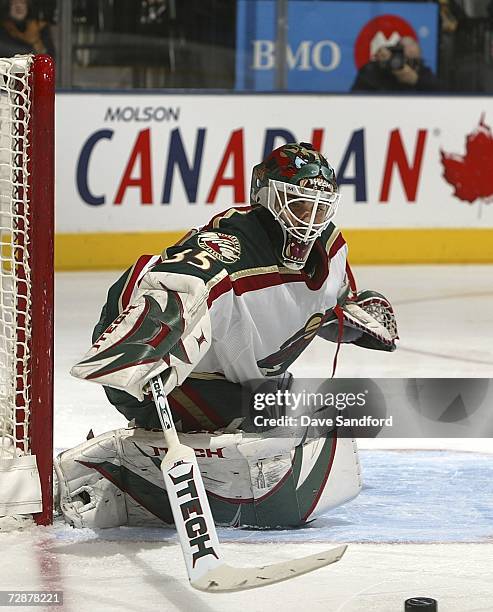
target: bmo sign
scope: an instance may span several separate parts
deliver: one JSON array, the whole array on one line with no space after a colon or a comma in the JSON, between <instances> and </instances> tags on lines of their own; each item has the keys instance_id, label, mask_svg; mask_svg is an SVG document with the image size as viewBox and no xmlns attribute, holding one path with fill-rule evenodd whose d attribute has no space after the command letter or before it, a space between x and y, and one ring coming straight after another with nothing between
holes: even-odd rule
<instances>
[{"instance_id":1,"label":"bmo sign","mask_svg":"<svg viewBox=\"0 0 493 612\"><path fill-rule=\"evenodd\" d=\"M326 72L334 70L339 66L341 59L341 50L339 46L335 41L328 40L314 41L306 40L301 42L297 48L293 50L289 44L286 48L286 58L288 70L310 71L315 70ZM253 52L252 70L274 70L276 65L275 46L274 41L268 40L252 40Z\"/></svg>"},{"instance_id":2,"label":"bmo sign","mask_svg":"<svg viewBox=\"0 0 493 612\"><path fill-rule=\"evenodd\" d=\"M287 74L287 88L291 91L345 92L350 90L358 69L367 62L379 46L395 44L401 36L410 36L417 40L421 46L424 60L431 69L436 72L438 19L438 4L424 2L355 2L288 0L288 11L287 43L285 51ZM271 91L275 89L277 62L276 46L277 32L277 0L238 0L236 71L236 90Z\"/></svg>"},{"instance_id":3,"label":"bmo sign","mask_svg":"<svg viewBox=\"0 0 493 612\"><path fill-rule=\"evenodd\" d=\"M360 31L356 39L354 46L354 62L357 70L366 64L381 46L391 46L396 44L403 37L410 37L419 42L419 38L415 30L409 22L399 16L391 14L385 14L371 19ZM422 28L422 34L427 35L426 31ZM431 62L427 62L429 66Z\"/></svg>"}]
</instances>

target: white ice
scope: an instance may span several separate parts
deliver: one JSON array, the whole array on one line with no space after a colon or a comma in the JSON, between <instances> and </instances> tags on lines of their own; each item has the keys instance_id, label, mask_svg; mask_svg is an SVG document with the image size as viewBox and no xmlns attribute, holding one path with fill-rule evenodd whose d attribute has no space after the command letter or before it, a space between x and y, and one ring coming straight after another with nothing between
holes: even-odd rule
<instances>
[{"instance_id":1,"label":"white ice","mask_svg":"<svg viewBox=\"0 0 493 612\"><path fill-rule=\"evenodd\" d=\"M226 558L233 564L253 565L278 561L319 551L345 538L350 544L347 554L338 564L288 582L255 591L225 595L210 595L190 590L173 530L123 528L97 532L73 529L58 522L51 528L33 528L26 532L0 535L2 558L0 589L54 589L64 591L64 611L158 610L229 611L297 610L393 612L403 610L405 598L419 595L437 598L441 612L493 611L493 526L486 522L493 516L492 463L486 453L492 452L490 439L375 440L361 440L363 468L372 476L358 499L315 523L307 531L254 533L219 530ZM402 342L394 354L378 353L343 345L339 358L338 375L348 377L491 377L493 366L493 291L491 266L358 267L355 271L359 287L377 289L394 301ZM108 288L119 272L58 273L56 281L55 421L55 446L58 451L82 442L91 428L95 434L126 425L123 418L108 404L100 387L69 378L68 369L89 347L91 331L97 319ZM330 375L334 346L316 339L293 369L295 375L323 377ZM399 467L405 464L415 486L422 481L427 494L417 495L413 505L409 490L403 500ZM452 449L470 452L390 453L378 449ZM387 483L385 461L392 462ZM396 516L400 523L399 538L395 537ZM409 532L405 533L406 513L409 517ZM391 494L380 494L385 487Z\"/></svg>"}]
</instances>

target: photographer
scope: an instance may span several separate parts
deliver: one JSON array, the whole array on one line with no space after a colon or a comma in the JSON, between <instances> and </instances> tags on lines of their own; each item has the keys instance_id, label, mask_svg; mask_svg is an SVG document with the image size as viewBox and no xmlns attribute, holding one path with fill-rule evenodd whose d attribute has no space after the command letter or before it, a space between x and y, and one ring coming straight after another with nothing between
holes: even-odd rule
<instances>
[{"instance_id":1,"label":"photographer","mask_svg":"<svg viewBox=\"0 0 493 612\"><path fill-rule=\"evenodd\" d=\"M421 51L418 43L412 37L403 37L397 45L379 48L374 57L370 62L361 67L350 91L395 91L408 92L412 91L433 92L441 89L439 80L424 63L421 57Z\"/></svg>"}]
</instances>

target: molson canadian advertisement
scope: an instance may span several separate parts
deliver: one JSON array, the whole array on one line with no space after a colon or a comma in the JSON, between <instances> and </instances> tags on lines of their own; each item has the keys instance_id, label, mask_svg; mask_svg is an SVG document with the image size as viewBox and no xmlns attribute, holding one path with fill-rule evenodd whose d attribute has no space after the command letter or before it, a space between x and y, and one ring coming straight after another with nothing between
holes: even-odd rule
<instances>
[{"instance_id":1,"label":"molson canadian advertisement","mask_svg":"<svg viewBox=\"0 0 493 612\"><path fill-rule=\"evenodd\" d=\"M226 207L248 203L251 169L266 153L287 141L307 141L323 152L336 171L342 197L335 222L350 238L352 263L479 262L493 261L493 179L493 105L490 98L283 95L58 94L57 99L57 257L58 267L118 267L129 264L141 253L158 253L193 226L201 225Z\"/></svg>"}]
</instances>

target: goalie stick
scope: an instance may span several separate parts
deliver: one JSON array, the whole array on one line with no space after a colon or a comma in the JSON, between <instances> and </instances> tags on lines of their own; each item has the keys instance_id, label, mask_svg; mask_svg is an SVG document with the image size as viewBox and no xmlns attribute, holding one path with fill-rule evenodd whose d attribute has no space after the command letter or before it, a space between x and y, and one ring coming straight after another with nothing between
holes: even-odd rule
<instances>
[{"instance_id":1,"label":"goalie stick","mask_svg":"<svg viewBox=\"0 0 493 612\"><path fill-rule=\"evenodd\" d=\"M342 545L327 551L288 561L256 567L236 567L228 565L223 561L219 548L219 541L202 478L193 449L180 443L173 421L171 412L160 375L150 380L150 385L163 430L168 450L161 463L161 468L187 570L190 583L194 588L209 592L227 592L244 590L272 584L298 576L338 561L348 546Z\"/></svg>"}]
</instances>

